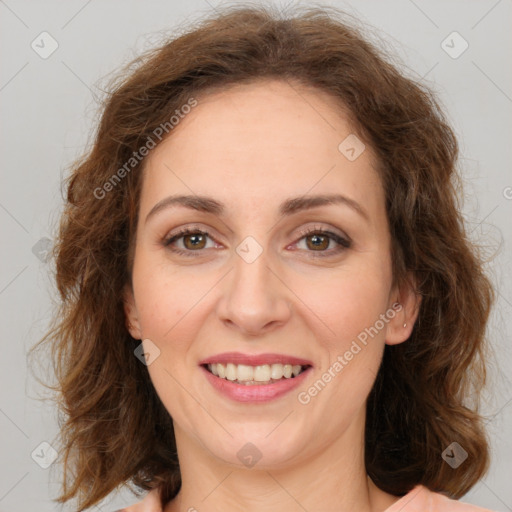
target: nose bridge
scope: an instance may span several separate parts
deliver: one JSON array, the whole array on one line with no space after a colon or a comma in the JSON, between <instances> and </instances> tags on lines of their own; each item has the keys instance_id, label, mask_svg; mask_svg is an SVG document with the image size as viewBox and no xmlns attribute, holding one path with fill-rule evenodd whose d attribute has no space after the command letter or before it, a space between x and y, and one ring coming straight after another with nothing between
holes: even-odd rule
<instances>
[{"instance_id":1,"label":"nose bridge","mask_svg":"<svg viewBox=\"0 0 512 512\"><path fill-rule=\"evenodd\" d=\"M235 269L232 277L231 288L231 293L238 296L237 298L243 302L245 295L248 298L252 297L252 301L260 301L269 299L271 283L269 283L269 274L272 274L269 264L267 253L262 251L261 254L254 254L254 249L250 248L246 254L240 255L240 246L237 250L237 257L234 258Z\"/></svg>"},{"instance_id":2,"label":"nose bridge","mask_svg":"<svg viewBox=\"0 0 512 512\"><path fill-rule=\"evenodd\" d=\"M253 237L247 237L237 248L233 260L234 269L224 288L219 314L221 320L237 326L240 330L256 334L272 325L283 324L291 313L286 288L283 284L275 275L268 257L268 253Z\"/></svg>"}]
</instances>

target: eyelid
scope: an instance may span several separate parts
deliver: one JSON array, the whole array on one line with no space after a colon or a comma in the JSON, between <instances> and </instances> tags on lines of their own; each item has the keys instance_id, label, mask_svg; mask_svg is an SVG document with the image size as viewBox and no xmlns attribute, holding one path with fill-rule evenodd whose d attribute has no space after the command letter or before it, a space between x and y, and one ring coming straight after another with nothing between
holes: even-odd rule
<instances>
[{"instance_id":1,"label":"eyelid","mask_svg":"<svg viewBox=\"0 0 512 512\"><path fill-rule=\"evenodd\" d=\"M297 240L290 245L292 246L296 246L303 240L309 236L316 235L327 237L330 241L334 241L336 245L335 247L327 250L316 251L312 250L303 250L309 259L320 259L324 258L326 259L339 256L352 247L352 242L351 238L344 234L342 234L328 228L319 226L315 226L313 227L303 228L299 234Z\"/></svg>"},{"instance_id":2,"label":"eyelid","mask_svg":"<svg viewBox=\"0 0 512 512\"><path fill-rule=\"evenodd\" d=\"M324 226L315 224L314 226L310 226L300 229L298 235L300 237L297 241L306 236L317 233L321 233L326 234L333 235L340 238L345 240L348 244L352 244L351 238L344 232L335 228L332 228L328 226Z\"/></svg>"},{"instance_id":3,"label":"eyelid","mask_svg":"<svg viewBox=\"0 0 512 512\"><path fill-rule=\"evenodd\" d=\"M217 239L213 237L209 228L205 228L198 225L188 225L174 230L165 236L162 240L163 245L167 247L173 242L180 239L189 234L194 234L198 233L204 235L213 241L218 245ZM198 251L182 251L191 253L194 252L200 252Z\"/></svg>"},{"instance_id":4,"label":"eyelid","mask_svg":"<svg viewBox=\"0 0 512 512\"><path fill-rule=\"evenodd\" d=\"M182 236L185 234L198 232L207 234L211 237L212 233L214 230L208 226L201 224L197 224L193 223L189 224L174 229L166 234L163 238L164 241L167 241L171 239L176 236Z\"/></svg>"}]
</instances>

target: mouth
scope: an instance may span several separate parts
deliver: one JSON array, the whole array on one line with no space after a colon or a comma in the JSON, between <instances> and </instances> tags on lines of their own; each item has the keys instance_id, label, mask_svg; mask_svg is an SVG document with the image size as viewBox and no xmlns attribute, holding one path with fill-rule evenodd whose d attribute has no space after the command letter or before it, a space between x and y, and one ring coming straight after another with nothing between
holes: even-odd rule
<instances>
[{"instance_id":1,"label":"mouth","mask_svg":"<svg viewBox=\"0 0 512 512\"><path fill-rule=\"evenodd\" d=\"M281 363L257 365L250 365L230 363L210 363L201 365L206 370L211 374L221 379L237 384L248 386L261 386L294 379L311 367L311 365L305 365Z\"/></svg>"},{"instance_id":2,"label":"mouth","mask_svg":"<svg viewBox=\"0 0 512 512\"><path fill-rule=\"evenodd\" d=\"M260 354L250 354L239 352L225 352L220 354L212 355L198 363L206 379L217 393L231 400L244 403L263 403L285 396L304 383L313 370L313 365L312 361L287 354L266 353Z\"/></svg>"}]
</instances>

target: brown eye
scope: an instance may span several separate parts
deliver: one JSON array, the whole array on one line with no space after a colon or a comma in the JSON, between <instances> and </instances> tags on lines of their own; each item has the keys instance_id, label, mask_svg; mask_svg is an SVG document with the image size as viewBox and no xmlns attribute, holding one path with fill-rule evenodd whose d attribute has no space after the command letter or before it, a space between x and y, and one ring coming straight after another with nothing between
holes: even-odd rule
<instances>
[{"instance_id":1,"label":"brown eye","mask_svg":"<svg viewBox=\"0 0 512 512\"><path fill-rule=\"evenodd\" d=\"M318 228L314 228L313 230L307 230L301 233L301 238L296 244L298 248L303 250L312 257L333 256L351 247L351 243L350 239L341 236L335 233Z\"/></svg>"},{"instance_id":2,"label":"brown eye","mask_svg":"<svg viewBox=\"0 0 512 512\"><path fill-rule=\"evenodd\" d=\"M317 234L313 234L306 237L306 244L309 249L316 250L325 250L329 248L330 238L324 235Z\"/></svg>"},{"instance_id":3,"label":"brown eye","mask_svg":"<svg viewBox=\"0 0 512 512\"><path fill-rule=\"evenodd\" d=\"M208 249L214 247L215 245L208 232L196 229L186 228L173 235L163 242L164 246L173 252L181 255L190 256L194 256L202 254L204 249Z\"/></svg>"},{"instance_id":4,"label":"brown eye","mask_svg":"<svg viewBox=\"0 0 512 512\"><path fill-rule=\"evenodd\" d=\"M198 232L199 233L188 234L183 237L183 244L186 249L192 249L190 250L199 249L203 249L206 244L206 238L205 234Z\"/></svg>"}]
</instances>

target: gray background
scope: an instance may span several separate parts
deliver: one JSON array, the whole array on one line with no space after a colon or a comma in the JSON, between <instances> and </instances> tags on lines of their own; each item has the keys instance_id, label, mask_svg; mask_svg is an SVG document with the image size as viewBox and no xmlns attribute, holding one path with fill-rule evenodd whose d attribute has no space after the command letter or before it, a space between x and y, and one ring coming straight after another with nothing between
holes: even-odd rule
<instances>
[{"instance_id":1,"label":"gray background","mask_svg":"<svg viewBox=\"0 0 512 512\"><path fill-rule=\"evenodd\" d=\"M50 404L36 400L44 392L27 368L26 352L45 332L56 296L49 272L52 266L44 259L44 248L51 242L62 205L61 179L70 163L84 152L97 119L98 107L95 100L106 77L145 48L156 44L161 31L171 34L222 4L212 0L170 1L100 0L0 1L1 66L0 70L1 168L0 211L2 264L0 274L0 302L2 343L0 401L0 512L51 511L61 509L50 500L57 495L60 470L57 463L44 470L33 459L44 462L52 457L44 441L51 443L58 431L57 413ZM510 65L512 49L512 4L511 0L435 1L407 0L375 1L324 2L342 8L376 29L390 51L398 55L412 75L423 79L437 92L460 139L465 186L464 211L471 237L484 245L489 258L488 270L498 289L498 300L488 328L492 346L490 366L490 386L484 399L492 447L492 465L487 476L464 499L500 511L512 511L512 389L510 382L512 359L510 340L512 303L510 218L512 213L511 135L512 131L512 74ZM124 490L92 509L107 512L139 500ZM46 30L59 46L50 56L43 54L51 49L50 38L39 35ZM40 361L42 369L49 367L47 361ZM449 35L456 30L463 38Z\"/></svg>"}]
</instances>

